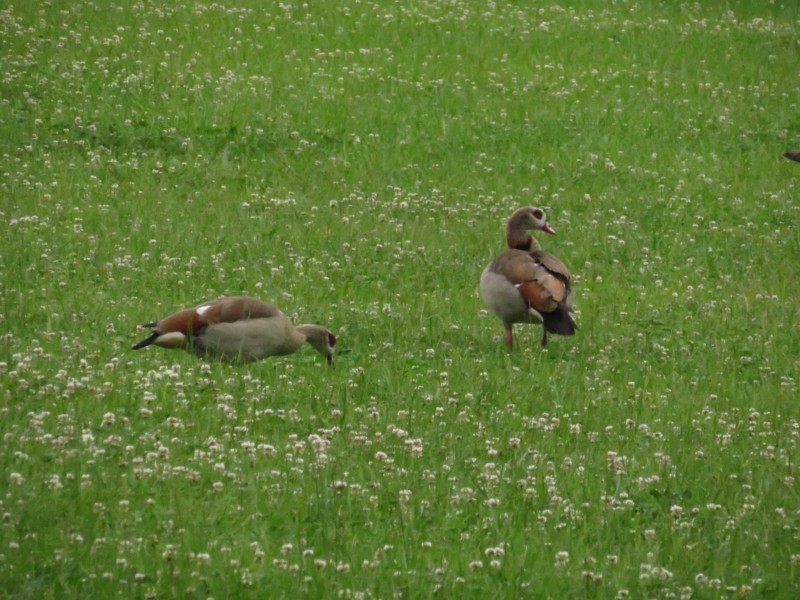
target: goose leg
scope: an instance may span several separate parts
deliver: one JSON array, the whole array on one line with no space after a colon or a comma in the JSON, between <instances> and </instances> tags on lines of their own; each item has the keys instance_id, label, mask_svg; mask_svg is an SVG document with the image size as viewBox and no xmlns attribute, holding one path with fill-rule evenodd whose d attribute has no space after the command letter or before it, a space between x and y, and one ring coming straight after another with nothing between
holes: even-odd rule
<instances>
[{"instance_id":1,"label":"goose leg","mask_svg":"<svg viewBox=\"0 0 800 600\"><path fill-rule=\"evenodd\" d=\"M541 342L541 346L546 349L548 342L547 331L545 328Z\"/></svg>"},{"instance_id":2,"label":"goose leg","mask_svg":"<svg viewBox=\"0 0 800 600\"><path fill-rule=\"evenodd\" d=\"M505 343L510 351L513 347L513 332L512 328L508 327L507 329L506 327L506 334Z\"/></svg>"}]
</instances>

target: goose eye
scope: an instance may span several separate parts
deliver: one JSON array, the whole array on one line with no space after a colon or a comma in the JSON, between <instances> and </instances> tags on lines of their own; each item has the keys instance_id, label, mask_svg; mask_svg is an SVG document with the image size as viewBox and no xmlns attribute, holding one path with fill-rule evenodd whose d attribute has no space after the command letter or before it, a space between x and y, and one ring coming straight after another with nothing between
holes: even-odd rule
<instances>
[{"instance_id":1,"label":"goose eye","mask_svg":"<svg viewBox=\"0 0 800 600\"><path fill-rule=\"evenodd\" d=\"M533 211L533 215L535 219L540 220L544 218L544 212L540 209L534 209Z\"/></svg>"}]
</instances>

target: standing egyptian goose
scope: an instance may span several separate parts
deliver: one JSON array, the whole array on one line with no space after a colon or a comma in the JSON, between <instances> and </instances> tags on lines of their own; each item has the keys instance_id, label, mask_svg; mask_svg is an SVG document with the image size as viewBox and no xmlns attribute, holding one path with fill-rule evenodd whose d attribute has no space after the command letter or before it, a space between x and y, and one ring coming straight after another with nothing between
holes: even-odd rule
<instances>
[{"instance_id":1,"label":"standing egyptian goose","mask_svg":"<svg viewBox=\"0 0 800 600\"><path fill-rule=\"evenodd\" d=\"M571 315L572 305L571 277L567 268L561 260L542 250L538 241L529 234L528 230L536 230L555 235L555 231L548 225L544 211L534 207L523 207L514 212L509 219L507 227L507 240L509 249L496 257L483 271L480 281L480 290L485 303L503 323L506 333L506 344L510 350L513 346L513 323L542 324L544 331L541 343L544 348L548 342L547 334L573 335L577 327Z\"/></svg>"},{"instance_id":2,"label":"standing egyptian goose","mask_svg":"<svg viewBox=\"0 0 800 600\"><path fill-rule=\"evenodd\" d=\"M286 316L275 306L250 297L240 296L229 296L207 302L195 308L182 310L159 321L142 325L154 331L149 337L134 345L132 349L140 349L153 344L161 347L185 349L202 357L238 362L256 361L271 356L292 354L306 342L326 358L329 365L333 366L333 353L337 338L327 329L318 325L302 325L294 327Z\"/></svg>"}]
</instances>

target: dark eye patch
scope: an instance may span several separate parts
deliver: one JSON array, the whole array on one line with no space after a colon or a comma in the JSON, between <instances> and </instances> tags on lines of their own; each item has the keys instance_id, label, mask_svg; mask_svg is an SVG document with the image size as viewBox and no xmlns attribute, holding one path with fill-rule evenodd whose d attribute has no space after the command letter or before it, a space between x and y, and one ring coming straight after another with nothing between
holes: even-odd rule
<instances>
[{"instance_id":1,"label":"dark eye patch","mask_svg":"<svg viewBox=\"0 0 800 600\"><path fill-rule=\"evenodd\" d=\"M543 211L539 209L534 209L533 212L533 216L537 219L542 219L544 215Z\"/></svg>"},{"instance_id":2,"label":"dark eye patch","mask_svg":"<svg viewBox=\"0 0 800 600\"><path fill-rule=\"evenodd\" d=\"M328 333L328 345L331 347L335 347L336 342L336 338L332 333Z\"/></svg>"}]
</instances>

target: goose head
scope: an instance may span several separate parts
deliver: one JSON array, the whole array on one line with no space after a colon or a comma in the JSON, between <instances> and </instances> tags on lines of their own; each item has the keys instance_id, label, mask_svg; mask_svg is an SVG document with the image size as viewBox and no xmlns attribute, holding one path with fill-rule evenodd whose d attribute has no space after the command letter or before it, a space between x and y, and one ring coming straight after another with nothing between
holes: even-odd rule
<instances>
[{"instance_id":1,"label":"goose head","mask_svg":"<svg viewBox=\"0 0 800 600\"><path fill-rule=\"evenodd\" d=\"M542 208L527 206L519 209L514 212L508 220L507 229L507 240L509 248L528 251L536 249L540 249L538 243L528 232L531 231L542 231L551 235L556 235L555 230L548 225L546 214Z\"/></svg>"},{"instance_id":2,"label":"goose head","mask_svg":"<svg viewBox=\"0 0 800 600\"><path fill-rule=\"evenodd\" d=\"M330 331L322 326L310 324L301 325L296 328L298 332L305 336L305 341L326 358L328 365L333 367L333 355L337 340L335 335Z\"/></svg>"}]
</instances>

